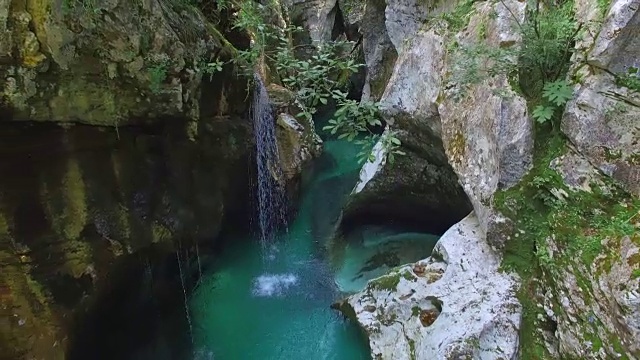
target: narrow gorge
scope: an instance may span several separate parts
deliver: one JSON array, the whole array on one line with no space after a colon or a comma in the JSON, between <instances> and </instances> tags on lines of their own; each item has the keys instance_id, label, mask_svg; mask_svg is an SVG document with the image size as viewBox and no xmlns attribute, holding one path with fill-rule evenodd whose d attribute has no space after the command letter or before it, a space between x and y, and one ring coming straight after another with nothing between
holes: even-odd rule
<instances>
[{"instance_id":1,"label":"narrow gorge","mask_svg":"<svg viewBox=\"0 0 640 360\"><path fill-rule=\"evenodd\" d=\"M159 360L311 359L357 360L640 359L640 0L0 0L0 360L106 359Z\"/></svg>"}]
</instances>

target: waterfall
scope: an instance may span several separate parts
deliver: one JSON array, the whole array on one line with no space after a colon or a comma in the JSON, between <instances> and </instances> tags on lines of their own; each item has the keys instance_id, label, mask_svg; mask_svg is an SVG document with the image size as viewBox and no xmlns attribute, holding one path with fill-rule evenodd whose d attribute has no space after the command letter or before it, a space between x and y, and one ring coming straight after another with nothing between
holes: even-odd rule
<instances>
[{"instance_id":1,"label":"waterfall","mask_svg":"<svg viewBox=\"0 0 640 360\"><path fill-rule=\"evenodd\" d=\"M278 180L283 180L283 175L279 161L275 127L275 121L271 104L265 85L259 75L254 74L255 85L254 96L251 110L251 114L256 145L257 174L258 186L258 212L260 232L260 240L264 254L273 240L277 231L282 227L286 227L286 207L287 203L284 188Z\"/></svg>"}]
</instances>

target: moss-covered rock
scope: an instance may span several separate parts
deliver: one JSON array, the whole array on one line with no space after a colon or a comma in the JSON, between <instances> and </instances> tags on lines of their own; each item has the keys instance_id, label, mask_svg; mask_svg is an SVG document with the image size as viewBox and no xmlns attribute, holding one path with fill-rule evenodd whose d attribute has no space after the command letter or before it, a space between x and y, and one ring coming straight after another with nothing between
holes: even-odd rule
<instances>
[{"instance_id":1,"label":"moss-covered rock","mask_svg":"<svg viewBox=\"0 0 640 360\"><path fill-rule=\"evenodd\" d=\"M9 110L13 120L79 122L96 125L119 126L165 116L180 116L197 120L200 116L200 94L205 64L215 57L225 60L236 51L223 35L224 29L215 29L197 8L175 0L143 1L133 5L128 1L90 2L40 0L14 1L10 6L3 0L0 12L0 30L8 37L3 37L2 52L8 55L0 64L0 104Z\"/></svg>"},{"instance_id":2,"label":"moss-covered rock","mask_svg":"<svg viewBox=\"0 0 640 360\"><path fill-rule=\"evenodd\" d=\"M639 225L634 219L640 210L640 203L598 172L580 155L569 150L564 139L558 135L540 140L533 169L516 188L498 192L494 203L506 215L514 220L516 229L505 251L503 267L518 271L523 280L520 297L524 307L521 341L524 359L537 359L565 355L583 358L605 359L611 357L634 358L638 350L632 339L638 337L634 319L640 307L629 297L640 285L632 272L639 267L632 259L640 248L635 234Z\"/></svg>"},{"instance_id":3,"label":"moss-covered rock","mask_svg":"<svg viewBox=\"0 0 640 360\"><path fill-rule=\"evenodd\" d=\"M109 293L108 288L127 278L118 269L121 257L140 262L140 253L153 247L161 260L176 248L191 252L199 241L210 243L220 230L223 216L232 217L245 214L244 204L249 203L246 176L247 160L251 147L249 124L238 117L204 121L196 141L189 138L186 122L174 119L163 128L105 128L81 125L62 127L50 124L0 123L0 171L3 175L0 180L0 310L3 314L0 324L0 347L7 354L19 354L14 357L63 359L67 344L62 339L67 338L99 294ZM237 139L233 148L227 142L232 135Z\"/></svg>"}]
</instances>

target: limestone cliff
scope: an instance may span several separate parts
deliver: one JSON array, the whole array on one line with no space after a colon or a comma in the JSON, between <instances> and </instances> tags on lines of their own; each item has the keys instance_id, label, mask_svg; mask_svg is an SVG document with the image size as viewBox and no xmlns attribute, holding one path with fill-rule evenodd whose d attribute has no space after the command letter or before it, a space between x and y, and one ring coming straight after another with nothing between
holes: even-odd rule
<instances>
[{"instance_id":1,"label":"limestone cliff","mask_svg":"<svg viewBox=\"0 0 640 360\"><path fill-rule=\"evenodd\" d=\"M628 74L636 74L640 49L637 45L639 4L635 1L576 1L571 4L577 35L566 81L574 85L573 95L556 127L532 124L531 108L539 99L530 98L526 73L515 71L479 73L522 61L512 56L522 43L521 27L536 10L523 1L391 2L368 1L358 5L339 3L362 33L366 64L379 69L393 67L392 75L368 74L366 87L375 99L380 78L386 82L380 100L389 128L400 133L411 165L430 159L414 149L443 146L439 152L453 172L443 182L458 181L472 204L474 213L445 232L431 257L371 281L365 290L350 297L343 304L344 312L356 318L368 334L374 359L513 359L578 358L583 359L638 358L639 304L638 220L636 145L638 138L633 120L638 118L638 88ZM375 161L364 166L352 201L358 201L362 192L373 191L361 206L383 206L375 202L378 190L384 200L390 187L402 186L422 194L424 184L439 178L431 175L408 185L406 172L385 161L380 148L374 148ZM367 21L360 16L373 12L380 14ZM488 303L500 312L481 310ZM459 258L444 255L461 249ZM455 301L455 292L464 292L466 296ZM451 212L436 201L438 211ZM501 49L487 56L487 49Z\"/></svg>"}]
</instances>

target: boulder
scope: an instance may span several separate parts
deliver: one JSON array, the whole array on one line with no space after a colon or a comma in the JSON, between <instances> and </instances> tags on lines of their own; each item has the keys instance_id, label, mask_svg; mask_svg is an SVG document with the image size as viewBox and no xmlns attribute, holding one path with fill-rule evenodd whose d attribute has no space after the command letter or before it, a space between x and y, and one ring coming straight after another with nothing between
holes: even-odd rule
<instances>
[{"instance_id":1,"label":"boulder","mask_svg":"<svg viewBox=\"0 0 640 360\"><path fill-rule=\"evenodd\" d=\"M281 113L277 115L276 125L276 133L278 145L278 151L279 161L286 182L290 182L301 175L304 166L311 160L319 155L322 150L322 141L312 128L301 125L294 117L287 113Z\"/></svg>"},{"instance_id":2,"label":"boulder","mask_svg":"<svg viewBox=\"0 0 640 360\"><path fill-rule=\"evenodd\" d=\"M479 359L518 358L518 334L521 312L521 307L516 297L518 286L517 276L500 271L500 256L494 253L483 238L483 233L475 214L471 214L448 230L440 239L431 256L413 264L404 265L381 277L371 280L365 289L335 306L341 309L346 315L354 317L368 336L372 357L376 359Z\"/></svg>"},{"instance_id":3,"label":"boulder","mask_svg":"<svg viewBox=\"0 0 640 360\"><path fill-rule=\"evenodd\" d=\"M336 26L337 0L286 0L285 4L288 10L290 18L293 24L300 25L304 27L308 32L308 36L313 43L332 40L334 33L334 27Z\"/></svg>"}]
</instances>

